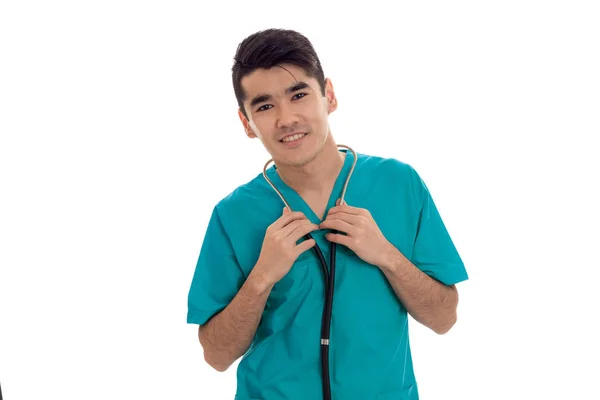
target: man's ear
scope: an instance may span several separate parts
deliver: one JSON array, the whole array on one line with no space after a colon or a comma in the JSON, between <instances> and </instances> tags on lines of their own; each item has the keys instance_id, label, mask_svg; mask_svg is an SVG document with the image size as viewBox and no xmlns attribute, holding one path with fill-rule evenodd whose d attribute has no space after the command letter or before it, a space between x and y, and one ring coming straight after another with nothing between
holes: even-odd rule
<instances>
[{"instance_id":1,"label":"man's ear","mask_svg":"<svg viewBox=\"0 0 600 400\"><path fill-rule=\"evenodd\" d=\"M249 138L256 138L257 136L253 129L252 129L248 120L244 115L240 108L239 110L238 108L238 115L244 127L246 134Z\"/></svg>"},{"instance_id":2,"label":"man's ear","mask_svg":"<svg viewBox=\"0 0 600 400\"><path fill-rule=\"evenodd\" d=\"M338 105L337 98L335 94L333 86L331 81L328 77L325 81L325 98L326 96L328 114L329 114L336 110Z\"/></svg>"}]
</instances>

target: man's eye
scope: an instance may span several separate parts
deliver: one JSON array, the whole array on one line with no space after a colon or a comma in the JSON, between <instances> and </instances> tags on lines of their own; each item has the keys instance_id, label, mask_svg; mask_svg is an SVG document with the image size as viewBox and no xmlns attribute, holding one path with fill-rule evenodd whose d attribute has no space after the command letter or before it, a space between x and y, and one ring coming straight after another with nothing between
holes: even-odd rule
<instances>
[{"instance_id":1,"label":"man's eye","mask_svg":"<svg viewBox=\"0 0 600 400\"><path fill-rule=\"evenodd\" d=\"M295 95L294 94L293 99L299 98L302 98L306 96L306 93L299 93Z\"/></svg>"},{"instance_id":2,"label":"man's eye","mask_svg":"<svg viewBox=\"0 0 600 400\"><path fill-rule=\"evenodd\" d=\"M265 111L271 108L272 106L273 105L267 104L262 106L256 111L258 112Z\"/></svg>"}]
</instances>

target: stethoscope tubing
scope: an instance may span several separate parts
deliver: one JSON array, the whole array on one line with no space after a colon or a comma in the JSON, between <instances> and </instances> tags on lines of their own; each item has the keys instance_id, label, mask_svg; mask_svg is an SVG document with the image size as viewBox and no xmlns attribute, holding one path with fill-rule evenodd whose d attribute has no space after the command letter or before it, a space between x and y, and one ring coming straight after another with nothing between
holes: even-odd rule
<instances>
[{"instance_id":1,"label":"stethoscope tubing","mask_svg":"<svg viewBox=\"0 0 600 400\"><path fill-rule=\"evenodd\" d=\"M329 270L324 256L316 241L313 250L317 257L322 268L326 287L325 298L322 317L320 349L323 393L323 400L331 400L331 393L329 363L330 333L334 293L335 281L335 274L337 246L334 242L330 242L330 255ZM338 145L338 147L343 147L352 152L354 157L353 164L344 184L340 200L340 204L345 204L344 199L349 181L355 167L357 159L355 151L346 145ZM268 177L266 172L268 165L274 160L270 159L265 165L263 169L263 175L266 180L277 193L287 208L292 211L291 207L287 202L282 194L271 181ZM313 239L310 233L304 236L305 240Z\"/></svg>"}]
</instances>

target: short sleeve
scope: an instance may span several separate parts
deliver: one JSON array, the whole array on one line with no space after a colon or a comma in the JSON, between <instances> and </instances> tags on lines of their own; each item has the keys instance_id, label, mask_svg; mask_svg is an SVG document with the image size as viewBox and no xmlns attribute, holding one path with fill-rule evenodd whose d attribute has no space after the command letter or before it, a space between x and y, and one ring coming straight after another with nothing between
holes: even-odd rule
<instances>
[{"instance_id":1,"label":"short sleeve","mask_svg":"<svg viewBox=\"0 0 600 400\"><path fill-rule=\"evenodd\" d=\"M436 205L426 184L413 168L413 182L416 196L420 205L417 231L414 244L411 262L426 274L447 285L451 285L468 279L468 275L463 262L438 211Z\"/></svg>"},{"instance_id":2,"label":"short sleeve","mask_svg":"<svg viewBox=\"0 0 600 400\"><path fill-rule=\"evenodd\" d=\"M230 240L219 217L218 208L214 207L203 241L188 295L188 304L187 323L203 325L213 316L225 308L235 296L245 280L244 274L238 263Z\"/></svg>"}]
</instances>

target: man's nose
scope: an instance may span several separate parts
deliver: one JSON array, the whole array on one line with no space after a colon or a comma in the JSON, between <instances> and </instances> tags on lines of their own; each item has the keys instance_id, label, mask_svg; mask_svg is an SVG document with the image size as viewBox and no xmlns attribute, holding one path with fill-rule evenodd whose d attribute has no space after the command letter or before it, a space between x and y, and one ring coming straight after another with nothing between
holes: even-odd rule
<instances>
[{"instance_id":1,"label":"man's nose","mask_svg":"<svg viewBox=\"0 0 600 400\"><path fill-rule=\"evenodd\" d=\"M277 128L288 128L296 124L299 120L298 116L294 112L291 106L285 105L281 105L278 107L277 122Z\"/></svg>"}]
</instances>

